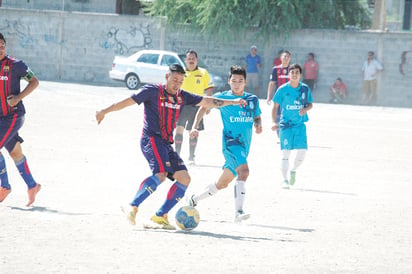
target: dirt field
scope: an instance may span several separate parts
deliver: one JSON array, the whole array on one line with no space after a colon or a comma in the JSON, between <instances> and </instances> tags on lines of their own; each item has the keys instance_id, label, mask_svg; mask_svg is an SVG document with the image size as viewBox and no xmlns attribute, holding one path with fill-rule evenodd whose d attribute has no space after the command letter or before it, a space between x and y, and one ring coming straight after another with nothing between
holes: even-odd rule
<instances>
[{"instance_id":1,"label":"dirt field","mask_svg":"<svg viewBox=\"0 0 412 274\"><path fill-rule=\"evenodd\" d=\"M33 207L25 208L28 192L8 154L6 158L13 191L0 206L0 273L249 273L412 273L412 152L412 109L315 104L308 123L309 149L304 164L298 169L296 186L289 190L280 188L280 152L274 132L270 131L270 107L261 101L264 132L260 135L254 135L249 161L251 173L247 183L246 211L252 214L251 219L241 225L233 223L234 213L233 185L198 205L201 221L197 229L191 232L176 231L144 230L142 225L162 204L171 182L167 181L139 208L138 223L135 227L128 224L121 214L119 207L132 199L141 181L151 173L140 151L139 141L142 125L142 106L137 106L109 115L98 127L94 117L95 111L130 95L126 88L103 87L47 82L41 82L40 87L25 100L27 115L21 134L25 140L23 148L35 179L43 186ZM206 119L206 131L201 134L197 154L197 166L190 167L192 182L188 189L189 194L215 180L220 173L223 160L221 153L221 125L218 111L214 110ZM187 134L182 152L183 160L188 158ZM171 219L178 208L186 203L182 201L170 213Z\"/></svg>"}]
</instances>

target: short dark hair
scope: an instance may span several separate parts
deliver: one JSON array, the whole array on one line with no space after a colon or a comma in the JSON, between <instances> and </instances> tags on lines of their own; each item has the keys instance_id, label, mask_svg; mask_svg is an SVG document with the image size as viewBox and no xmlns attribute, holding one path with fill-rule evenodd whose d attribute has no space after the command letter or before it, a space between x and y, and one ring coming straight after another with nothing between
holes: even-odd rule
<instances>
[{"instance_id":1,"label":"short dark hair","mask_svg":"<svg viewBox=\"0 0 412 274\"><path fill-rule=\"evenodd\" d=\"M174 72L182 74L185 74L185 71L183 67L179 64L175 63L176 64L173 64L169 66L169 70L171 73Z\"/></svg>"},{"instance_id":2,"label":"short dark hair","mask_svg":"<svg viewBox=\"0 0 412 274\"><path fill-rule=\"evenodd\" d=\"M195 50L191 49L190 49L186 51L186 56L189 54L193 54L197 57L195 58L198 58L197 52Z\"/></svg>"},{"instance_id":3,"label":"short dark hair","mask_svg":"<svg viewBox=\"0 0 412 274\"><path fill-rule=\"evenodd\" d=\"M289 67L289 71L293 70L294 69L299 69L300 74L302 74L302 68L299 64L295 63L293 65L292 63Z\"/></svg>"},{"instance_id":4,"label":"short dark hair","mask_svg":"<svg viewBox=\"0 0 412 274\"><path fill-rule=\"evenodd\" d=\"M315 57L314 53L310 52L308 55L313 57L314 58Z\"/></svg>"},{"instance_id":5,"label":"short dark hair","mask_svg":"<svg viewBox=\"0 0 412 274\"><path fill-rule=\"evenodd\" d=\"M6 45L6 41L2 33L0 33L0 40L3 40Z\"/></svg>"},{"instance_id":6,"label":"short dark hair","mask_svg":"<svg viewBox=\"0 0 412 274\"><path fill-rule=\"evenodd\" d=\"M246 80L246 72L245 68L242 67L238 65L233 65L232 67L231 65L230 72L230 77L228 78L231 78L233 74L239 75L243 75Z\"/></svg>"}]
</instances>

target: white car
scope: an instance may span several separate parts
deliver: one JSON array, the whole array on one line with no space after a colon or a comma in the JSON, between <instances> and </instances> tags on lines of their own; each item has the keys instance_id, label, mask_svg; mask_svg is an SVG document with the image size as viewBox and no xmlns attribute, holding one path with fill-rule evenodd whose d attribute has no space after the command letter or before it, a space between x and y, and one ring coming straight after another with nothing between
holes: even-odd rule
<instances>
[{"instance_id":1,"label":"white car","mask_svg":"<svg viewBox=\"0 0 412 274\"><path fill-rule=\"evenodd\" d=\"M115 56L111 70L108 72L111 79L120 81L124 81L129 89L138 89L142 84L149 83L157 84L158 83L163 83L169 66L176 63L185 68L185 64L182 59L181 56L174 52L159 50L141 50L128 57ZM213 74L209 72L216 90L223 90L225 87L222 77Z\"/></svg>"}]
</instances>

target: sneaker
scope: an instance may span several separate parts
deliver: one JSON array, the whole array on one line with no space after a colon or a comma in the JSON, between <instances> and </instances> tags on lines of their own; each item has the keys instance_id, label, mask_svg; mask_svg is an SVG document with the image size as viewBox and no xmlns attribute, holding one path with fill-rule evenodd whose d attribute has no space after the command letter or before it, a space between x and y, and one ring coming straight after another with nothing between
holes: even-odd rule
<instances>
[{"instance_id":1,"label":"sneaker","mask_svg":"<svg viewBox=\"0 0 412 274\"><path fill-rule=\"evenodd\" d=\"M0 202L3 202L8 195L11 191L12 190L7 188L1 187L0 188Z\"/></svg>"},{"instance_id":2,"label":"sneaker","mask_svg":"<svg viewBox=\"0 0 412 274\"><path fill-rule=\"evenodd\" d=\"M192 207L196 207L197 205L196 201L194 199L195 194L192 194L191 196L187 198L188 205Z\"/></svg>"},{"instance_id":3,"label":"sneaker","mask_svg":"<svg viewBox=\"0 0 412 274\"><path fill-rule=\"evenodd\" d=\"M32 205L34 202L37 194L40 190L41 189L41 185L37 183L36 183L35 187L28 189L28 194L29 200L27 204L26 205L27 207Z\"/></svg>"},{"instance_id":4,"label":"sneaker","mask_svg":"<svg viewBox=\"0 0 412 274\"><path fill-rule=\"evenodd\" d=\"M235 217L235 223L240 223L242 221L246 220L250 218L250 214L245 213L243 210L240 210L236 212Z\"/></svg>"},{"instance_id":5,"label":"sneaker","mask_svg":"<svg viewBox=\"0 0 412 274\"><path fill-rule=\"evenodd\" d=\"M127 205L126 206L122 206L121 209L124 214L126 218L132 226L136 224L136 221L135 221L138 210L139 209L135 206Z\"/></svg>"},{"instance_id":6,"label":"sneaker","mask_svg":"<svg viewBox=\"0 0 412 274\"><path fill-rule=\"evenodd\" d=\"M176 228L172 225L169 223L167 214L165 214L162 216L157 216L156 214L151 217L151 221L161 226L160 227L160 228L170 230L175 230Z\"/></svg>"},{"instance_id":7,"label":"sneaker","mask_svg":"<svg viewBox=\"0 0 412 274\"><path fill-rule=\"evenodd\" d=\"M290 185L294 185L296 180L296 171L290 171L290 178L289 183Z\"/></svg>"},{"instance_id":8,"label":"sneaker","mask_svg":"<svg viewBox=\"0 0 412 274\"><path fill-rule=\"evenodd\" d=\"M287 179L283 179L281 185L282 183L282 188L287 189L289 189L289 181Z\"/></svg>"}]
</instances>

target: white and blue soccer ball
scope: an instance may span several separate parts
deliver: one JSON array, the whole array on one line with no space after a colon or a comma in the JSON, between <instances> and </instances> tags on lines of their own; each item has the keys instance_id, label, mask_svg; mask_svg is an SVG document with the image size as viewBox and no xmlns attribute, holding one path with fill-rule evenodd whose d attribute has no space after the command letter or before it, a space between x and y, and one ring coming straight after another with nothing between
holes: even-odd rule
<instances>
[{"instance_id":1,"label":"white and blue soccer ball","mask_svg":"<svg viewBox=\"0 0 412 274\"><path fill-rule=\"evenodd\" d=\"M189 206L183 206L176 212L176 216L175 217L177 226L181 229L187 231L192 230L198 226L200 219L199 213L197 209L193 207Z\"/></svg>"}]
</instances>

